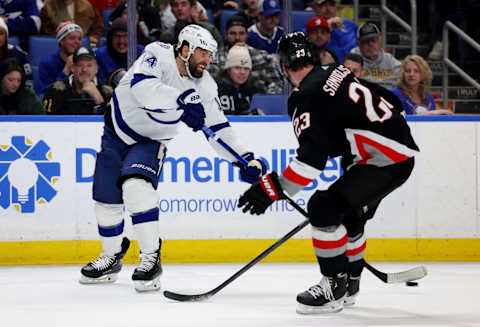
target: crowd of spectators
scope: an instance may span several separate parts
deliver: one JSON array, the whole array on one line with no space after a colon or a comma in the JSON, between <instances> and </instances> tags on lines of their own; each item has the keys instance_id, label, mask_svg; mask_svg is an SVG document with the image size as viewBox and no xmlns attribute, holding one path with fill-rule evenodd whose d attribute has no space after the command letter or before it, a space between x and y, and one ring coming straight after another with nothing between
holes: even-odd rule
<instances>
[{"instance_id":1,"label":"crowd of spectators","mask_svg":"<svg viewBox=\"0 0 480 327\"><path fill-rule=\"evenodd\" d=\"M113 90L123 76L127 68L128 37L127 28L128 15L127 0L11 0L0 3L0 56L2 85L1 114L27 114L36 113L59 114L102 114ZM222 109L228 114L262 114L262 110L249 110L253 94L284 94L284 81L277 66L276 47L284 32L282 17L282 0L136 0L137 44L137 58L146 44L155 41L173 44L181 28L192 23L200 25L210 31L218 43L218 50L207 70L217 80ZM430 88L432 74L427 62L421 56L409 56L401 62L382 47L382 35L378 26L371 22L362 22L361 26L350 20L338 16L339 0L295 0L291 2L292 10L310 11L315 15L307 21L303 29L311 43L316 64L323 65L344 63L357 77L375 82L391 90L401 99L407 114L449 114L449 110L437 110ZM59 47L33 67L29 55L29 37L37 34L55 37ZM436 25L428 59L437 59L440 45ZM5 102L12 101L29 101L27 108L17 109ZM226 22L221 20L223 10L235 11ZM32 91L34 84L33 68L39 69L35 86L36 94ZM17 38L15 44L8 44L9 36ZM37 108L40 99L44 99L42 111ZM87 53L79 56L78 50ZM30 99L37 96L36 102Z\"/></svg>"}]
</instances>

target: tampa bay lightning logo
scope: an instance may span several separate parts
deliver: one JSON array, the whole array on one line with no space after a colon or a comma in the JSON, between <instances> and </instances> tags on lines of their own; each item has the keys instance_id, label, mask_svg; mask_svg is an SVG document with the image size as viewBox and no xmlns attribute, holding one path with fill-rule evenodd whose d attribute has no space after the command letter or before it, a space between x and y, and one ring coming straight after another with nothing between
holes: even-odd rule
<instances>
[{"instance_id":1,"label":"tampa bay lightning logo","mask_svg":"<svg viewBox=\"0 0 480 327\"><path fill-rule=\"evenodd\" d=\"M52 154L48 145L42 140L35 143L24 136L12 136L11 141L11 145L0 145L0 208L7 209L11 205L18 211L22 213L31 213L35 211L35 205L48 203L56 196L57 192L53 187L60 175L60 163L56 162L52 162Z\"/></svg>"}]
</instances>

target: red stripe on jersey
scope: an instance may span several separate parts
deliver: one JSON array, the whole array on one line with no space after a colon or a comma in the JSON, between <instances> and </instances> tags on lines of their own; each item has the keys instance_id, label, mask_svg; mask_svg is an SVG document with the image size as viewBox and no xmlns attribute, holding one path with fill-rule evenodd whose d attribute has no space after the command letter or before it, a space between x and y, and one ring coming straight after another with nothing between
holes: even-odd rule
<instances>
[{"instance_id":1,"label":"red stripe on jersey","mask_svg":"<svg viewBox=\"0 0 480 327\"><path fill-rule=\"evenodd\" d=\"M307 186L314 179L307 178L298 174L289 166L282 173L285 178L294 183L298 184L302 186Z\"/></svg>"},{"instance_id":2,"label":"red stripe on jersey","mask_svg":"<svg viewBox=\"0 0 480 327\"><path fill-rule=\"evenodd\" d=\"M346 233L341 239L332 241L325 241L312 238L314 248L325 249L333 249L340 248L346 245L348 240L348 236Z\"/></svg>"},{"instance_id":3,"label":"red stripe on jersey","mask_svg":"<svg viewBox=\"0 0 480 327\"><path fill-rule=\"evenodd\" d=\"M348 256L352 256L356 255L360 253L366 249L366 241L364 241L362 245L359 247L354 249L346 250L346 255Z\"/></svg>"},{"instance_id":4,"label":"red stripe on jersey","mask_svg":"<svg viewBox=\"0 0 480 327\"><path fill-rule=\"evenodd\" d=\"M404 161L410 157L394 150L391 148L359 134L354 134L355 140L359 153L363 160L359 161L358 164L366 164L369 159L373 157L367 151L364 146L366 144L371 146L375 148L381 152L387 157L396 163Z\"/></svg>"}]
</instances>

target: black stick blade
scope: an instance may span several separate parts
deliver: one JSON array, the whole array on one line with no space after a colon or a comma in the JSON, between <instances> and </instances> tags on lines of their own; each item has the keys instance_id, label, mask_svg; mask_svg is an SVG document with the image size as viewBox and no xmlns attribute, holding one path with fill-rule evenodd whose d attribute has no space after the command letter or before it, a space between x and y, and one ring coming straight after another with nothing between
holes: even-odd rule
<instances>
[{"instance_id":1,"label":"black stick blade","mask_svg":"<svg viewBox=\"0 0 480 327\"><path fill-rule=\"evenodd\" d=\"M170 299L182 302L197 302L206 300L210 298L213 294L207 293L199 294L195 294L189 295L181 294L169 291L164 291L163 293L165 297L169 298Z\"/></svg>"}]
</instances>

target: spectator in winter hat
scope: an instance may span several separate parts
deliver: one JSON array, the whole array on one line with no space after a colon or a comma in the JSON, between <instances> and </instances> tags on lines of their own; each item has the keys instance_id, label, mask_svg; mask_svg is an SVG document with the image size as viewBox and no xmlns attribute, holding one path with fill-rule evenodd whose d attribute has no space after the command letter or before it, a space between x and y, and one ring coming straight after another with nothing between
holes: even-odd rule
<instances>
[{"instance_id":1,"label":"spectator in winter hat","mask_svg":"<svg viewBox=\"0 0 480 327\"><path fill-rule=\"evenodd\" d=\"M40 93L44 93L47 88L54 82L65 78L72 73L71 72L73 63L73 52L82 44L83 31L80 26L70 21L68 21L59 25L56 30L56 38L60 48L54 53L51 54L39 63Z\"/></svg>"},{"instance_id":2,"label":"spectator in winter hat","mask_svg":"<svg viewBox=\"0 0 480 327\"><path fill-rule=\"evenodd\" d=\"M127 19L123 17L119 17L113 21L107 32L107 44L104 46L97 49L96 52L98 68L98 72L97 77L114 88L128 68L128 44ZM144 45L137 44L136 49L136 59L143 53Z\"/></svg>"},{"instance_id":3,"label":"spectator in winter hat","mask_svg":"<svg viewBox=\"0 0 480 327\"><path fill-rule=\"evenodd\" d=\"M259 88L251 77L252 61L248 49L244 43L238 43L229 50L225 66L216 79L218 87L218 92L221 105L226 115L244 115L253 114L250 110L250 104L253 94L258 93L265 93L264 89Z\"/></svg>"},{"instance_id":4,"label":"spectator in winter hat","mask_svg":"<svg viewBox=\"0 0 480 327\"><path fill-rule=\"evenodd\" d=\"M246 45L252 61L252 68L250 72L251 77L255 80L258 87L266 90L266 93L274 94L283 93L283 78L279 73L276 67L276 59L274 54L270 54L265 51ZM219 47L216 53L216 58L207 68L210 74L214 76L218 74L220 70L224 68L226 61L228 52L230 48L239 42L245 43L248 36L248 21L242 16L238 15L234 15L226 23L225 39L226 41L223 47Z\"/></svg>"}]
</instances>

